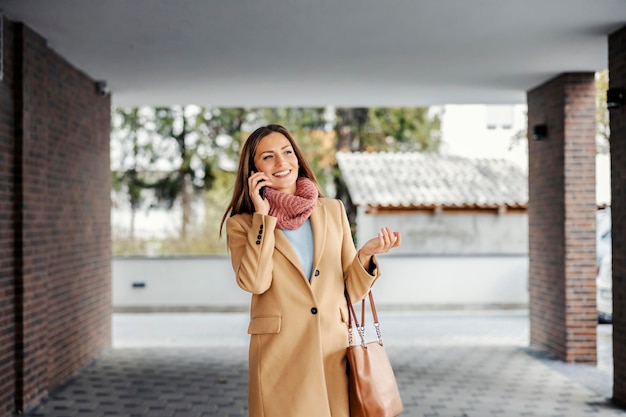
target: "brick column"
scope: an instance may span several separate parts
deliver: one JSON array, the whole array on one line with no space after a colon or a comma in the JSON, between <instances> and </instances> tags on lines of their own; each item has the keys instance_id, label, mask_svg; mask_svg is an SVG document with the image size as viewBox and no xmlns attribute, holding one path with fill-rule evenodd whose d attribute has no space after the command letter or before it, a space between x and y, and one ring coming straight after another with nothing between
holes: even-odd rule
<instances>
[{"instance_id":1,"label":"brick column","mask_svg":"<svg viewBox=\"0 0 626 417\"><path fill-rule=\"evenodd\" d=\"M14 409L19 413L27 412L39 403L51 389L63 382L100 354L111 342L111 309L110 166L109 155L110 99L97 94L93 81L49 48L45 39L21 24L11 24L14 33L15 73L13 93L14 135L15 241L14 245L15 281L15 345Z\"/></svg>"},{"instance_id":2,"label":"brick column","mask_svg":"<svg viewBox=\"0 0 626 417\"><path fill-rule=\"evenodd\" d=\"M550 353L567 362L596 363L596 332L597 318L595 284L596 270L595 247L596 206L595 193L595 86L593 73L572 73L559 76L528 92L529 172L529 244L530 340L531 346ZM547 138L537 141L531 136L535 125L546 125Z\"/></svg>"},{"instance_id":3,"label":"brick column","mask_svg":"<svg viewBox=\"0 0 626 417\"><path fill-rule=\"evenodd\" d=\"M12 74L13 52L12 48L4 48L4 79L0 84L0 150L0 416L8 416L13 414L15 393L15 263L14 257L15 237L15 200L15 147L13 123L14 119L12 95ZM10 46L13 42L13 32L6 26L9 21L5 20L3 42Z\"/></svg>"},{"instance_id":4,"label":"brick column","mask_svg":"<svg viewBox=\"0 0 626 417\"><path fill-rule=\"evenodd\" d=\"M610 110L611 192L612 240L613 304L613 349L614 379L613 398L616 403L626 406L626 105L622 105L619 109ZM626 26L609 36L609 78L610 88L626 88Z\"/></svg>"}]
</instances>

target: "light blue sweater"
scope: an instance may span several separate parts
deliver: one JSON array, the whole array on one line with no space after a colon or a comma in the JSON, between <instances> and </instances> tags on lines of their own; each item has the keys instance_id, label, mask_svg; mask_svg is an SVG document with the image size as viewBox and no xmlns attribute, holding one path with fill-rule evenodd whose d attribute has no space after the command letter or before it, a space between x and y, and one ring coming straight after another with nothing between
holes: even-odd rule
<instances>
[{"instance_id":1,"label":"light blue sweater","mask_svg":"<svg viewBox=\"0 0 626 417\"><path fill-rule=\"evenodd\" d=\"M313 265L314 245L313 236L310 219L307 219L298 229L290 230L284 229L282 230L294 249L299 259L304 272L310 283Z\"/></svg>"}]
</instances>

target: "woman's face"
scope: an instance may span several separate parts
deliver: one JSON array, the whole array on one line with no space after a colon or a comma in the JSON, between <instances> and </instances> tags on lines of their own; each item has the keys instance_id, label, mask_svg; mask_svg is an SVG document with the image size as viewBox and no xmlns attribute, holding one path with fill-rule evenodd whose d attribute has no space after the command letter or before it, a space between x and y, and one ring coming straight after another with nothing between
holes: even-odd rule
<instances>
[{"instance_id":1,"label":"woman's face","mask_svg":"<svg viewBox=\"0 0 626 417\"><path fill-rule=\"evenodd\" d=\"M294 195L296 190L296 182L298 178L299 165L297 157L293 148L289 140L282 134L277 132L273 132L261 139L258 145L254 157L254 163L258 171L265 173L269 178L271 183L271 187L279 191L289 194Z\"/></svg>"}]
</instances>

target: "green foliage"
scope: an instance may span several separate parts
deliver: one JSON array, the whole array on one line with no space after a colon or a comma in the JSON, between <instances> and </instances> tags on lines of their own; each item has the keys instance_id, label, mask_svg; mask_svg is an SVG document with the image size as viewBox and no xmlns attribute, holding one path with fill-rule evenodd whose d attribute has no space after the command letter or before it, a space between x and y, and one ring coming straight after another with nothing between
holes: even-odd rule
<instances>
[{"instance_id":1,"label":"green foliage","mask_svg":"<svg viewBox=\"0 0 626 417\"><path fill-rule=\"evenodd\" d=\"M401 151L438 152L441 144L441 122L439 114L430 114L430 109L426 107L413 107L411 108L374 108L369 110L369 122L366 128L362 147L367 150L388 151L396 152Z\"/></svg>"},{"instance_id":2,"label":"green foliage","mask_svg":"<svg viewBox=\"0 0 626 417\"><path fill-rule=\"evenodd\" d=\"M211 188L214 179L213 166L215 162L214 156L209 153L201 153L200 148L211 146L211 139L201 133L207 130L203 127L207 120L199 116L204 114L205 110L201 107L193 106L178 106L174 107L156 107L154 122L156 134L166 140L173 141L176 145L176 158L172 160L174 166L165 176L152 184L158 199L167 203L170 208L181 193L185 192L185 177L189 178L193 188L207 190Z\"/></svg>"},{"instance_id":3,"label":"green foliage","mask_svg":"<svg viewBox=\"0 0 626 417\"><path fill-rule=\"evenodd\" d=\"M405 151L438 152L441 144L441 119L440 114L431 112L429 107L404 107L402 108L337 108L337 121L335 127L338 136L337 149L350 151L387 152Z\"/></svg>"},{"instance_id":4,"label":"green foliage","mask_svg":"<svg viewBox=\"0 0 626 417\"><path fill-rule=\"evenodd\" d=\"M440 114L431 112L428 107L415 108L337 108L336 113L336 122L334 128L337 136L336 149L342 151L391 152L404 151L438 152L441 144L441 125ZM341 171L337 167L331 172L334 181L335 197L343 201L348 213L348 218L351 224L355 225L356 208L352 203L346 186L341 176Z\"/></svg>"},{"instance_id":5,"label":"green foliage","mask_svg":"<svg viewBox=\"0 0 626 417\"><path fill-rule=\"evenodd\" d=\"M336 121L334 127L337 137L336 149L342 151L361 151L365 149L362 146L362 138L365 131L365 127L369 117L369 109L365 108L336 108Z\"/></svg>"},{"instance_id":6,"label":"green foliage","mask_svg":"<svg viewBox=\"0 0 626 417\"><path fill-rule=\"evenodd\" d=\"M117 133L118 137L125 137L119 148L119 154L118 161L120 168L112 171L112 181L113 189L117 191L126 190L128 195L131 208L135 209L141 205L142 201L141 191L145 185L138 174L141 171L149 170L149 166L151 159L151 143L142 141L141 136L149 133L143 128L146 122L145 113L141 112L139 108L135 107L127 110L119 109L115 109L112 116L112 132Z\"/></svg>"},{"instance_id":7,"label":"green foliage","mask_svg":"<svg viewBox=\"0 0 626 417\"><path fill-rule=\"evenodd\" d=\"M597 152L603 154L609 153L609 144L610 132L609 113L606 102L606 92L609 87L609 76L608 69L603 70L603 71L596 73L595 82L596 80L596 138Z\"/></svg>"},{"instance_id":8,"label":"green foliage","mask_svg":"<svg viewBox=\"0 0 626 417\"><path fill-rule=\"evenodd\" d=\"M205 217L202 227L190 229L185 238L173 236L162 239L134 239L118 237L113 240L113 256L191 256L227 254L226 240L219 237L219 223L230 197L234 176L234 172L219 171L216 176L212 190L204 194L205 206Z\"/></svg>"},{"instance_id":9,"label":"green foliage","mask_svg":"<svg viewBox=\"0 0 626 417\"><path fill-rule=\"evenodd\" d=\"M112 142L117 150L113 172L113 188L118 192L125 192L134 211L144 204L144 190L152 190L154 197L168 209L177 201L182 201L183 213L182 229L179 237L141 240L133 237L133 233L127 238L116 237L113 243L113 255L197 255L226 253L225 239L219 239L219 222L231 195L238 154L244 140L256 126L272 123L282 124L290 130L306 156L323 188L327 189L340 174L336 166L335 153L337 149L380 151L413 150L438 152L440 141L440 124L439 115L429 113L428 108L373 108L343 108L333 111L329 108L279 108L261 109L223 108L192 106L119 108L113 110ZM186 229L190 198L196 194L205 195L205 216L202 227Z\"/></svg>"},{"instance_id":10,"label":"green foliage","mask_svg":"<svg viewBox=\"0 0 626 417\"><path fill-rule=\"evenodd\" d=\"M326 108L304 108L298 107L296 108L272 108L262 109L260 113L262 118L268 123L284 125L293 135L314 131L325 130L328 123L326 119Z\"/></svg>"},{"instance_id":11,"label":"green foliage","mask_svg":"<svg viewBox=\"0 0 626 417\"><path fill-rule=\"evenodd\" d=\"M331 171L335 162L334 155L334 134L328 128L329 123L325 108L270 108L259 111L261 120L269 124L279 124L285 126L292 134L310 165L323 189L327 188L329 183L332 178Z\"/></svg>"},{"instance_id":12,"label":"green foliage","mask_svg":"<svg viewBox=\"0 0 626 417\"><path fill-rule=\"evenodd\" d=\"M224 239L208 239L201 233L191 233L186 239L176 238L172 238L158 239L154 238L145 240L143 239L136 239L122 238L113 240L112 245L112 250L113 256L194 256L217 255L223 255L227 254L226 244Z\"/></svg>"}]
</instances>

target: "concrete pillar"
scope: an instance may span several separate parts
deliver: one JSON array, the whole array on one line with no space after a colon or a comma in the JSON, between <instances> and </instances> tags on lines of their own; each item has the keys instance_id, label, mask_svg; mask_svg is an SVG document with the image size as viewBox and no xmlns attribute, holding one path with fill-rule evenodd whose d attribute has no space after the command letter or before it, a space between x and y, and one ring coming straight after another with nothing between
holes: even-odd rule
<instances>
[{"instance_id":1,"label":"concrete pillar","mask_svg":"<svg viewBox=\"0 0 626 417\"><path fill-rule=\"evenodd\" d=\"M563 74L527 92L528 112L529 159L529 240L530 342L531 346L550 353L567 362L596 363L596 334L597 318L595 285L596 269L595 244L596 209L595 190L595 89L594 72ZM544 133L535 140L532 132Z\"/></svg>"}]
</instances>

